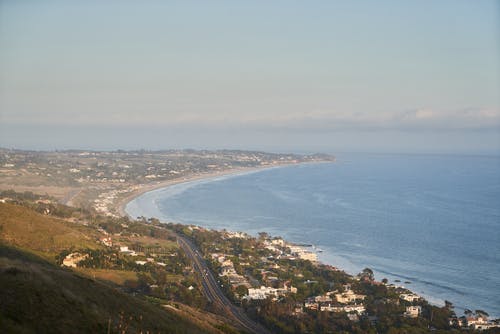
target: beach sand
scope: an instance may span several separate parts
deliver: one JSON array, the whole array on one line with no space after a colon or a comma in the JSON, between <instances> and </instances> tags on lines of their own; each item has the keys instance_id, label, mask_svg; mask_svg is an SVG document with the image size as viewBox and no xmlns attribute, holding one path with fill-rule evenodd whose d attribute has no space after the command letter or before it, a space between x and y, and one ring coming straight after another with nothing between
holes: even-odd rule
<instances>
[{"instance_id":1,"label":"beach sand","mask_svg":"<svg viewBox=\"0 0 500 334\"><path fill-rule=\"evenodd\" d=\"M240 174L257 171L286 166L297 165L295 164L283 164L281 165L271 165L255 167L250 167L236 168L220 171L196 174L185 176L175 179L140 185L126 196L115 203L112 208L121 216L125 216L129 217L125 210L128 203L145 193L158 189L167 187L178 184L207 179L236 174Z\"/></svg>"}]
</instances>

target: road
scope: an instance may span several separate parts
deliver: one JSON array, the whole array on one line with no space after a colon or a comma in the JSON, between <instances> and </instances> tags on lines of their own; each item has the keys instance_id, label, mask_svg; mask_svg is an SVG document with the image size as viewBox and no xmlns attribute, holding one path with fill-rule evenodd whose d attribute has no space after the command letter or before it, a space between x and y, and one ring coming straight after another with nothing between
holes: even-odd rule
<instances>
[{"instance_id":1,"label":"road","mask_svg":"<svg viewBox=\"0 0 500 334\"><path fill-rule=\"evenodd\" d=\"M201 276L201 280L203 291L208 300L224 313L225 316L229 316L235 319L243 329L251 333L260 334L272 334L261 325L252 320L246 315L242 309L236 306L225 296L218 283L209 269L205 261L201 255L197 247L191 241L184 237L177 235L177 241L188 257L193 263L194 270Z\"/></svg>"}]
</instances>

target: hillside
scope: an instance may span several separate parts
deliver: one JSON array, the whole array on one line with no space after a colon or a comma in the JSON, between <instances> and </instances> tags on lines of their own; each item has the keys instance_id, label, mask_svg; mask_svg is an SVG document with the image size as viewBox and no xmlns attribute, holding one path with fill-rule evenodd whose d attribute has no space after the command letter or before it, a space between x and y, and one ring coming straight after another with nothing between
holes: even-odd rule
<instances>
[{"instance_id":1,"label":"hillside","mask_svg":"<svg viewBox=\"0 0 500 334\"><path fill-rule=\"evenodd\" d=\"M98 279L121 271L100 269L97 280L91 269L80 268L76 271L56 265L55 254L68 247L91 249L98 249L103 247L96 243L96 230L90 227L39 214L26 208L9 204L0 203L0 287L0 332L5 333L171 333L230 333L235 331L220 318L206 312L193 309L183 304L154 299L145 295L124 293L125 289L118 284Z\"/></svg>"},{"instance_id":2,"label":"hillside","mask_svg":"<svg viewBox=\"0 0 500 334\"><path fill-rule=\"evenodd\" d=\"M5 203L0 203L0 238L8 244L38 252L50 257L65 249L74 248L88 248L95 249L100 247L95 241L97 237L97 232L93 229L82 225L70 223L62 219L40 214L24 207Z\"/></svg>"}]
</instances>

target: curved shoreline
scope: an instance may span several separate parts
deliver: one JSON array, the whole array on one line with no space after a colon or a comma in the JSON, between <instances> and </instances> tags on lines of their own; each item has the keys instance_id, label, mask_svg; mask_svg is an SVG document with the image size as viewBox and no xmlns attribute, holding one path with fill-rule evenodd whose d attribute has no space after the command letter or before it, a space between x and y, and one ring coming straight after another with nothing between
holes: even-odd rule
<instances>
[{"instance_id":1,"label":"curved shoreline","mask_svg":"<svg viewBox=\"0 0 500 334\"><path fill-rule=\"evenodd\" d=\"M255 167L244 167L212 172L194 174L174 179L141 185L140 185L125 197L119 200L114 206L115 209L121 217L122 216L132 218L126 211L126 208L129 203L146 193L156 190L169 187L174 185L197 181L207 180L224 176L237 175L268 170L276 168L287 167L309 164L332 163L332 161L317 161L313 162L308 162L292 163L277 165L270 165Z\"/></svg>"},{"instance_id":2,"label":"curved shoreline","mask_svg":"<svg viewBox=\"0 0 500 334\"><path fill-rule=\"evenodd\" d=\"M259 168L245 169L233 169L229 170L210 173L195 174L187 176L180 178L163 181L160 181L154 184L150 184L142 185L138 188L134 190L124 198L119 201L116 205L116 208L119 214L119 215L128 217L132 218L126 211L126 206L131 202L144 194L157 189L166 188L175 185L195 181L213 178L228 175L234 174L247 171L266 169L267 168Z\"/></svg>"},{"instance_id":3,"label":"curved shoreline","mask_svg":"<svg viewBox=\"0 0 500 334\"><path fill-rule=\"evenodd\" d=\"M145 185L120 201L119 205L120 215L134 219L137 217L131 217L126 211L127 205L136 199L147 193L162 189L168 188L172 186L198 181L207 181L221 177L228 176L238 176L261 171L274 169L276 168L289 167L306 164L313 164L309 162L307 163L301 163L270 166L251 168L240 168L210 173L195 174L193 175L171 180ZM440 300L431 295L425 294L420 295L433 305L437 306L444 305L444 300ZM319 258L317 263L322 263L334 265L327 260ZM355 272L345 272L355 277ZM341 271L346 269L338 267ZM291 241L287 238L286 240L295 243L295 241ZM407 288L403 285L399 285L400 287ZM321 164L325 162L317 162ZM300 244L302 242L296 241Z\"/></svg>"},{"instance_id":4,"label":"curved shoreline","mask_svg":"<svg viewBox=\"0 0 500 334\"><path fill-rule=\"evenodd\" d=\"M196 181L210 180L225 176L235 176L244 175L247 173L257 172L276 168L289 167L306 164L326 163L324 162L310 162L306 163L287 164L250 168L240 168L210 173L197 174L172 180L146 185L135 191L122 200L120 202L122 211L124 216L130 216L125 210L128 203L148 192L180 184ZM418 293L431 304L437 306L442 306L445 300L438 297L431 293L420 291ZM385 273L393 277L391 279L403 277L409 280L411 279L391 273ZM323 259L321 263L330 263L330 261ZM406 287L413 291L417 287ZM350 275L355 275L353 271ZM462 309L460 306L458 309Z\"/></svg>"}]
</instances>

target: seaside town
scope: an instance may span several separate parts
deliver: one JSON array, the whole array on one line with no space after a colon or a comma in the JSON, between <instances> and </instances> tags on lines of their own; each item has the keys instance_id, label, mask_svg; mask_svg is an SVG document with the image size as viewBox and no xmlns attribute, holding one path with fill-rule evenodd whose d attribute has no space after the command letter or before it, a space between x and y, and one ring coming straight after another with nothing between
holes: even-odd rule
<instances>
[{"instance_id":1,"label":"seaside town","mask_svg":"<svg viewBox=\"0 0 500 334\"><path fill-rule=\"evenodd\" d=\"M0 148L0 190L30 191L39 194L46 194L57 198L61 203L95 210L99 214L116 217L124 215L121 205L130 196L158 187L167 185L171 182L180 182L195 178L261 168L266 168L307 162L334 161L335 157L323 154L308 155L286 154L228 150L212 151L178 150L156 151L80 151L76 150L48 152L15 150Z\"/></svg>"},{"instance_id":2,"label":"seaside town","mask_svg":"<svg viewBox=\"0 0 500 334\"><path fill-rule=\"evenodd\" d=\"M206 151L169 151L160 153L142 152L33 152L2 150L0 165L0 238L6 246L43 257L62 270L68 270L134 298L139 298L167 313L174 312L190 324L195 311L198 317L206 319L205 332L222 333L244 332L262 333L413 333L458 331L500 333L500 319L492 319L485 310L465 310L462 315L449 300L442 306L433 305L396 281L376 280L370 267L354 276L318 260L318 250L311 245L297 244L263 232L255 237L242 232L208 230L198 226L189 226L140 217L133 219L120 213L118 205L157 185L156 180L170 182L246 168L259 168L306 162L334 161L334 157L320 155L310 156L286 155L233 151L210 152ZM107 324L119 333L124 317L110 314ZM1 270L26 270L6 258L10 266Z\"/></svg>"}]
</instances>

